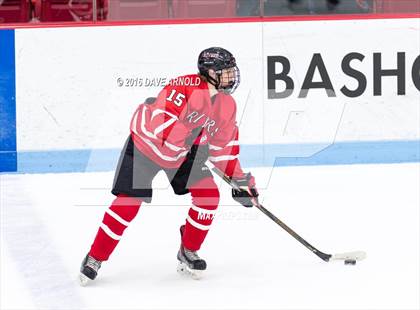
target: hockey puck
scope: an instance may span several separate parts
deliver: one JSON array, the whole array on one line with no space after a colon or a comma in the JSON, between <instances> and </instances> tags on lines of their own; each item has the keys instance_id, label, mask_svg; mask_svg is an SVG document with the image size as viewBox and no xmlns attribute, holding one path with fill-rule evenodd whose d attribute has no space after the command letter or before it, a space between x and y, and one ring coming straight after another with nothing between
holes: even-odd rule
<instances>
[{"instance_id":1,"label":"hockey puck","mask_svg":"<svg viewBox=\"0 0 420 310\"><path fill-rule=\"evenodd\" d=\"M344 261L344 264L347 265L355 265L356 264L356 260L352 259L348 259Z\"/></svg>"}]
</instances>

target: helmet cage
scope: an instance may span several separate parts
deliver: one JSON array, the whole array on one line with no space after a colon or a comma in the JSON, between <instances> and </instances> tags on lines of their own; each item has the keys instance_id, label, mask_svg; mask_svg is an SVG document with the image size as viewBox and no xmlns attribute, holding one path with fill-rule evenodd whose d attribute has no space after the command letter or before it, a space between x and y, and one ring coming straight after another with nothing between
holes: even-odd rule
<instances>
[{"instance_id":1,"label":"helmet cage","mask_svg":"<svg viewBox=\"0 0 420 310\"><path fill-rule=\"evenodd\" d=\"M227 69L233 69L233 80L232 80L227 84L229 85L221 86L221 84L222 70L216 71L217 80L214 79L210 77L212 80L216 81L216 84L211 83L216 87L217 90L222 91L226 94L233 94L234 92L238 87L240 83L240 72L239 68L235 65L234 67L226 68Z\"/></svg>"}]
</instances>

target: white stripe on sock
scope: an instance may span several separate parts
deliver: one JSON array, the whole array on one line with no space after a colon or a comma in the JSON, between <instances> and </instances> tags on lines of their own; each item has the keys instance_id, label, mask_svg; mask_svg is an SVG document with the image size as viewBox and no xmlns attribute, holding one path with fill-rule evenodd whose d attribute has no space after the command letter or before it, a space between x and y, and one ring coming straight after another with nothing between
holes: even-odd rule
<instances>
[{"instance_id":1,"label":"white stripe on sock","mask_svg":"<svg viewBox=\"0 0 420 310\"><path fill-rule=\"evenodd\" d=\"M192 226L193 226L198 229L202 230L206 231L204 230L208 230L210 229L210 225L203 225L195 221L189 216L188 215L187 220Z\"/></svg>"},{"instance_id":2,"label":"white stripe on sock","mask_svg":"<svg viewBox=\"0 0 420 310\"><path fill-rule=\"evenodd\" d=\"M102 228L107 235L111 238L115 240L120 240L122 236L115 234L106 224L102 223L101 222L100 228Z\"/></svg>"},{"instance_id":3,"label":"white stripe on sock","mask_svg":"<svg viewBox=\"0 0 420 310\"><path fill-rule=\"evenodd\" d=\"M110 209L109 209L105 211L107 212L105 213L107 213L116 220L120 223L125 226L128 226L129 224L129 222L125 220L116 213Z\"/></svg>"}]
</instances>

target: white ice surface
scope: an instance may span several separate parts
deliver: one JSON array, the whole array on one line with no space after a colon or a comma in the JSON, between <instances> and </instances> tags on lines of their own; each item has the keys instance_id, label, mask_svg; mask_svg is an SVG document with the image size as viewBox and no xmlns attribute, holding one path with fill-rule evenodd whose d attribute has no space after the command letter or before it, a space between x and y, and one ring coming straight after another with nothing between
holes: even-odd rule
<instances>
[{"instance_id":1,"label":"white ice surface","mask_svg":"<svg viewBox=\"0 0 420 310\"><path fill-rule=\"evenodd\" d=\"M153 205L144 205L125 233L124 237L108 262L104 263L96 280L88 287L80 288L76 282L79 266L95 235L105 210L114 198L108 191L114 173L35 174L29 175L0 175L1 233L1 260L0 309L277 309L420 309L419 254L420 164L400 164L396 165L366 165L275 168L268 182L269 168L252 169L258 183L269 183L267 188L260 190L264 205L320 250L331 254L362 249L367 252L368 258L354 266L346 266L340 262L324 263L256 209L246 209L232 202L226 185L221 186L220 216L216 218L200 253L208 262L208 270L201 281L182 278L176 272L176 254L179 244L178 226L184 222L190 200L189 196L175 196L169 188L154 191ZM165 187L168 182L159 174L154 186Z\"/></svg>"}]
</instances>

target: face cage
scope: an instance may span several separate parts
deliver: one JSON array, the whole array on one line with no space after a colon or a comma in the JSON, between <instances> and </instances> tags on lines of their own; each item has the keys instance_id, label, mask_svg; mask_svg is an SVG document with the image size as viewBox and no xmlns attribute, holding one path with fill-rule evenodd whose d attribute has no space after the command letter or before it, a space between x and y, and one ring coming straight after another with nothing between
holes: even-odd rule
<instances>
[{"instance_id":1,"label":"face cage","mask_svg":"<svg viewBox=\"0 0 420 310\"><path fill-rule=\"evenodd\" d=\"M217 79L216 88L221 91L222 91L226 94L233 94L235 90L239 87L240 81L240 71L238 67L236 65L234 68L233 66L234 72L234 79L229 85L222 87L220 86L221 82L221 78L222 72L221 70L216 72L218 78ZM225 68L228 69L230 68Z\"/></svg>"}]
</instances>

